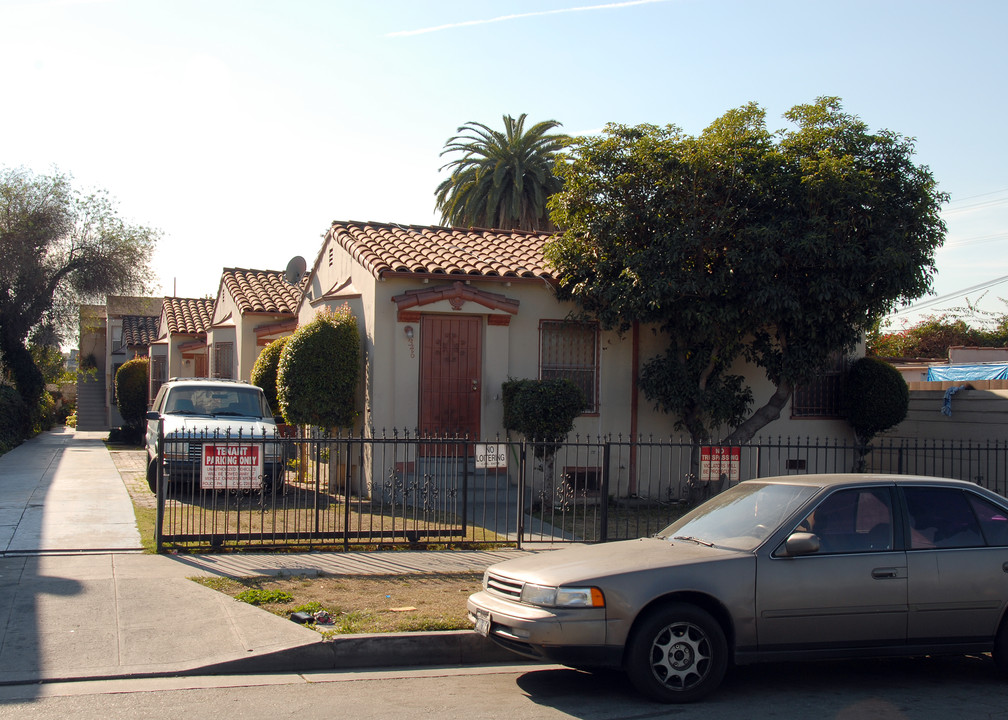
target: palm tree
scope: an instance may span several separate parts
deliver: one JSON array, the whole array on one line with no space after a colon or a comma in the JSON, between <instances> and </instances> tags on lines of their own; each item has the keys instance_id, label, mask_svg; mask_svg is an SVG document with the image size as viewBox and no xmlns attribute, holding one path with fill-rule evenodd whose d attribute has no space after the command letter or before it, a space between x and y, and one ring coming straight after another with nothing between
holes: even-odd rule
<instances>
[{"instance_id":1,"label":"palm tree","mask_svg":"<svg viewBox=\"0 0 1008 720\"><path fill-rule=\"evenodd\" d=\"M460 153L440 169L451 168L451 175L439 185L436 191L437 206L445 224L531 230L549 229L551 225L547 209L547 198L561 188L561 180L554 175L552 168L558 153L571 139L565 135L548 133L561 124L554 120L541 121L524 131L526 113L515 119L508 115L503 116L505 132L496 131L481 123L470 121L458 129L458 134L448 140L441 154Z\"/></svg>"}]
</instances>

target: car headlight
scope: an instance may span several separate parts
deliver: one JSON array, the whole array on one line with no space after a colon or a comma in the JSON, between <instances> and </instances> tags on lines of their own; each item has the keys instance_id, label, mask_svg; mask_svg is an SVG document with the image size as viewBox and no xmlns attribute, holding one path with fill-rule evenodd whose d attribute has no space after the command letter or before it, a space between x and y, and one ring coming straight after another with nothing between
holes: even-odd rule
<instances>
[{"instance_id":1,"label":"car headlight","mask_svg":"<svg viewBox=\"0 0 1008 720\"><path fill-rule=\"evenodd\" d=\"M525 603L545 607L605 607L605 600L602 591L596 587L563 587L547 586L525 583L521 592L521 601Z\"/></svg>"}]
</instances>

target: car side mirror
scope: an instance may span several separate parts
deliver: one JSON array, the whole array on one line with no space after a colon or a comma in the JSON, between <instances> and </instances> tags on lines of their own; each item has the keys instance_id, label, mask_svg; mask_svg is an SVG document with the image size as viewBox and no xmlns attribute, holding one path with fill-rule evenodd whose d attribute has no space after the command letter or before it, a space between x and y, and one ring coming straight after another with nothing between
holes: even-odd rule
<instances>
[{"instance_id":1,"label":"car side mirror","mask_svg":"<svg viewBox=\"0 0 1008 720\"><path fill-rule=\"evenodd\" d=\"M800 556L818 553L820 550L820 540L818 536L813 533L805 532L794 532L786 540L784 544L785 555L789 557Z\"/></svg>"},{"instance_id":2,"label":"car side mirror","mask_svg":"<svg viewBox=\"0 0 1008 720\"><path fill-rule=\"evenodd\" d=\"M146 413L146 419L148 420L155 421L159 420L161 416L159 412L151 410Z\"/></svg>"}]
</instances>

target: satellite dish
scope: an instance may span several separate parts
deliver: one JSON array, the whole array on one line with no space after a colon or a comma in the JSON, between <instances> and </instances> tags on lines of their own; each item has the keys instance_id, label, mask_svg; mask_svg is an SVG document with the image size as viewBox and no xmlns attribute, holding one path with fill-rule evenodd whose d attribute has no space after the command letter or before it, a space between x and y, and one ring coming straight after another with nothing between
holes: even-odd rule
<instances>
[{"instance_id":1,"label":"satellite dish","mask_svg":"<svg viewBox=\"0 0 1008 720\"><path fill-rule=\"evenodd\" d=\"M285 280L288 284L295 285L301 280L306 270L306 260L300 256L296 256L291 259L287 265L285 273Z\"/></svg>"}]
</instances>

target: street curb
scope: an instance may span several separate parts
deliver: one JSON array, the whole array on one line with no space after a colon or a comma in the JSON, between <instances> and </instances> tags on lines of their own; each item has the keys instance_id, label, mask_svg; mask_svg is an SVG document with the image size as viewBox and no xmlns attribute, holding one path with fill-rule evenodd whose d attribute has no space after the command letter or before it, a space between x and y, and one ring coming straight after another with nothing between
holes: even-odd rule
<instances>
[{"instance_id":1,"label":"street curb","mask_svg":"<svg viewBox=\"0 0 1008 720\"><path fill-rule=\"evenodd\" d=\"M502 648L472 631L438 631L430 632L346 635L281 650L194 667L176 666L169 669L153 670L149 666L133 668L123 667L95 672L79 672L69 675L59 675L44 671L36 674L0 673L0 687L33 684L113 680L128 680L215 675L233 675L330 671L399 667L454 666L534 663Z\"/></svg>"},{"instance_id":2,"label":"street curb","mask_svg":"<svg viewBox=\"0 0 1008 720\"><path fill-rule=\"evenodd\" d=\"M265 654L195 668L184 674L233 674L275 672L292 672L416 666L473 665L522 662L522 658L471 631L436 631L340 636L327 640Z\"/></svg>"}]
</instances>

